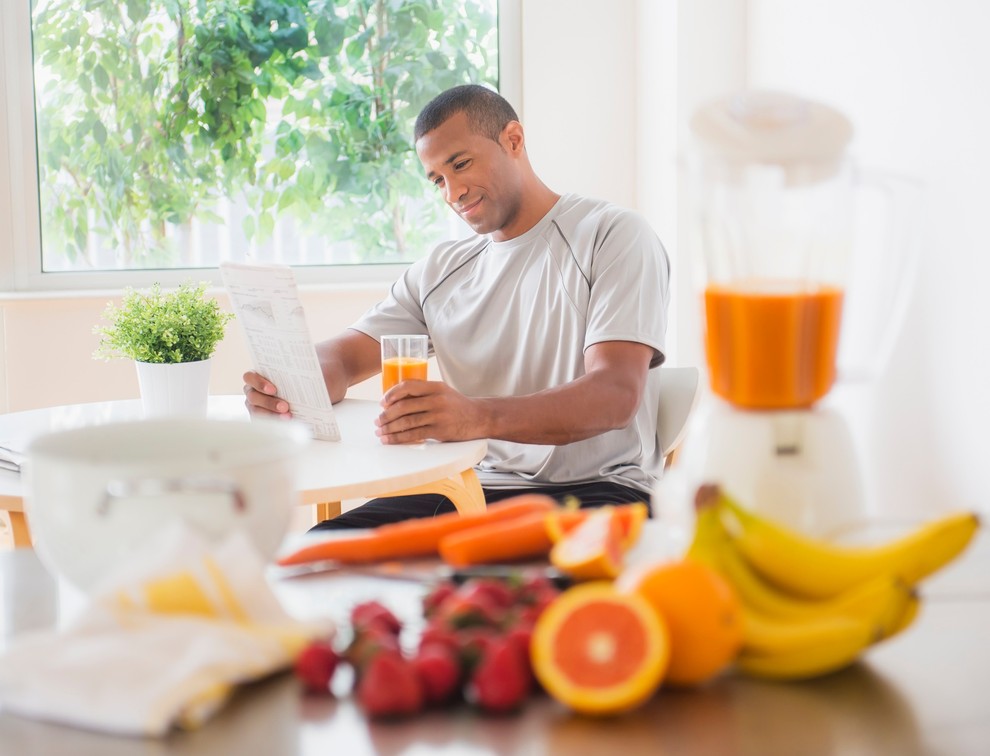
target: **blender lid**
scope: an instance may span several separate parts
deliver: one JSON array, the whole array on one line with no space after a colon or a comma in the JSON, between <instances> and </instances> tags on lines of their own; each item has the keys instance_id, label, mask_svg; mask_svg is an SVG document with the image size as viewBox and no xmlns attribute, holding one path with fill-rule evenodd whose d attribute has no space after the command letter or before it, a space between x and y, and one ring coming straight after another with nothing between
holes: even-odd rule
<instances>
[{"instance_id":1,"label":"blender lid","mask_svg":"<svg viewBox=\"0 0 990 756\"><path fill-rule=\"evenodd\" d=\"M689 126L701 146L715 157L735 165L758 164L779 165L794 183L818 181L831 176L839 167L853 132L851 121L840 112L824 104L782 92L763 90L747 90L729 94L700 106L693 115Z\"/></svg>"}]
</instances>

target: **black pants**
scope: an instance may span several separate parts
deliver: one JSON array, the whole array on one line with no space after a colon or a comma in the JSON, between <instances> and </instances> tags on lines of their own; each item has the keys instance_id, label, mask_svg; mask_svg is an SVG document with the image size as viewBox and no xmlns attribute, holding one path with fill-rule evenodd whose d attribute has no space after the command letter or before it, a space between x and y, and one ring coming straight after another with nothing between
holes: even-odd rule
<instances>
[{"instance_id":1,"label":"black pants","mask_svg":"<svg viewBox=\"0 0 990 756\"><path fill-rule=\"evenodd\" d=\"M454 505L445 497L439 494L423 494L375 499L335 518L318 523L312 530L362 528L371 528L384 524L408 519L430 517L455 511ZM591 483L519 489L484 489L486 502L490 503L525 493L546 494L562 502L569 497L576 497L580 502L581 507L593 507L609 504L622 504L642 501L648 502L649 496L642 491L613 483L596 482Z\"/></svg>"}]
</instances>

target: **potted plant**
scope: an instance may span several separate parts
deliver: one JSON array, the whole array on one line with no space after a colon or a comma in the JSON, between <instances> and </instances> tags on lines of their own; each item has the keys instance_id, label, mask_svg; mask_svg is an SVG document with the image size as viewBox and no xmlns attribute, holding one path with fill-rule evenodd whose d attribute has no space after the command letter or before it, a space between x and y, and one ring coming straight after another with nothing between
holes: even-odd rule
<instances>
[{"instance_id":1,"label":"potted plant","mask_svg":"<svg viewBox=\"0 0 990 756\"><path fill-rule=\"evenodd\" d=\"M93 356L102 359L129 358L135 361L145 416L193 413L203 415L207 405L210 359L217 345L224 337L226 324L233 318L233 314L222 312L216 300L206 296L206 282L195 286L186 283L171 292L163 292L157 283L145 292L126 289L119 306L109 302L103 316L110 325L98 325L93 330L101 339Z\"/></svg>"}]
</instances>

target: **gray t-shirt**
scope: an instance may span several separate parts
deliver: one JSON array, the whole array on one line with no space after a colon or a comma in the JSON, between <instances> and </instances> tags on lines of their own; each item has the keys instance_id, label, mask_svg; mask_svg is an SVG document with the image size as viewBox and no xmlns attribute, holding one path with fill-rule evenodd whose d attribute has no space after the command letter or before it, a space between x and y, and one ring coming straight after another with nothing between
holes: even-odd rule
<instances>
[{"instance_id":1,"label":"gray t-shirt","mask_svg":"<svg viewBox=\"0 0 990 756\"><path fill-rule=\"evenodd\" d=\"M651 368L663 363L669 284L669 260L657 235L639 214L604 202L570 194L562 196L545 217L524 235L499 243L487 235L441 244L429 256L415 263L394 283L387 298L363 315L352 327L378 340L388 333L427 333L444 382L469 397L524 396L569 382L584 375L584 350L597 342L634 341L654 348ZM527 487L604 480L650 492L662 459L655 440L659 373L651 369L642 402L631 425L563 446L524 444L490 439L487 456L475 467L482 485L491 488Z\"/></svg>"}]
</instances>

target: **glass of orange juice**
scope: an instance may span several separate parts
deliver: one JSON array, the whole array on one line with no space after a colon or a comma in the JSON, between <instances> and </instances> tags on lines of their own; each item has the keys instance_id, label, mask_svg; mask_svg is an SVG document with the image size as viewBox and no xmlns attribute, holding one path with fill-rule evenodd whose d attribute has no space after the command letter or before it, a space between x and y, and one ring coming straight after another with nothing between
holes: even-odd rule
<instances>
[{"instance_id":1,"label":"glass of orange juice","mask_svg":"<svg viewBox=\"0 0 990 756\"><path fill-rule=\"evenodd\" d=\"M401 381L413 379L427 380L428 339L427 335L384 335L381 340L383 394Z\"/></svg>"}]
</instances>

